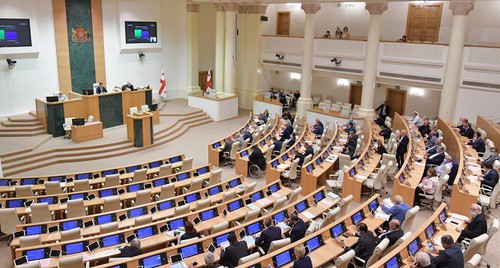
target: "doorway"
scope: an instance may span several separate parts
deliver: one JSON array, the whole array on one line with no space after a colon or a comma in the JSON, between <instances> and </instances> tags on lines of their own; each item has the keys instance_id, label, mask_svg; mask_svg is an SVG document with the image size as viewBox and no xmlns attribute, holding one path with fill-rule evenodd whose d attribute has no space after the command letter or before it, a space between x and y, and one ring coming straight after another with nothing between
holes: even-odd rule
<instances>
[{"instance_id":1,"label":"doorway","mask_svg":"<svg viewBox=\"0 0 500 268\"><path fill-rule=\"evenodd\" d=\"M406 107L406 103L407 91L405 90L400 90L391 88L387 88L386 95L386 101L387 101L390 108L390 112L389 115L392 119L393 117L395 112L396 112L402 116L404 116L405 109Z\"/></svg>"},{"instance_id":2,"label":"doorway","mask_svg":"<svg viewBox=\"0 0 500 268\"><path fill-rule=\"evenodd\" d=\"M442 3L430 3L422 7L421 7L416 4L409 4L407 23L406 35L409 41L432 42L437 42L439 39L439 34L442 12Z\"/></svg>"},{"instance_id":3,"label":"doorway","mask_svg":"<svg viewBox=\"0 0 500 268\"><path fill-rule=\"evenodd\" d=\"M277 27L276 34L279 35L289 36L290 34L290 12L288 11L278 11L277 14Z\"/></svg>"},{"instance_id":4,"label":"doorway","mask_svg":"<svg viewBox=\"0 0 500 268\"><path fill-rule=\"evenodd\" d=\"M355 84L351 84L350 88L349 97L349 103L353 104L352 105L351 109L354 105L359 105L361 104L362 90L362 85Z\"/></svg>"}]
</instances>

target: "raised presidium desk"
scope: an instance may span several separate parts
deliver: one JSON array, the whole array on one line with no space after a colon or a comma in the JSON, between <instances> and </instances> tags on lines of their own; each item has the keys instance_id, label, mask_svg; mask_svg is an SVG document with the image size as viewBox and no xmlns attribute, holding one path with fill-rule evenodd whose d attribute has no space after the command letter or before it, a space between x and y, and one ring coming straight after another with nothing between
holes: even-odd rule
<instances>
[{"instance_id":1,"label":"raised presidium desk","mask_svg":"<svg viewBox=\"0 0 500 268\"><path fill-rule=\"evenodd\" d=\"M129 141L133 143L135 147L142 147L152 145L154 140L153 133L153 114L148 112L141 112L143 113L138 113L131 115L127 115L127 122L126 120L127 128L127 137Z\"/></svg>"},{"instance_id":2,"label":"raised presidium desk","mask_svg":"<svg viewBox=\"0 0 500 268\"><path fill-rule=\"evenodd\" d=\"M103 126L102 122L94 122L92 123L79 126L72 125L71 129L72 137L71 139L76 143L78 143L101 138L103 137Z\"/></svg>"},{"instance_id":3,"label":"raised presidium desk","mask_svg":"<svg viewBox=\"0 0 500 268\"><path fill-rule=\"evenodd\" d=\"M253 113L257 115L262 113L263 112L267 109L271 118L274 114L278 114L280 116L282 115L283 107L279 100L266 98L263 96L256 96L253 101Z\"/></svg>"},{"instance_id":4,"label":"raised presidium desk","mask_svg":"<svg viewBox=\"0 0 500 268\"><path fill-rule=\"evenodd\" d=\"M74 117L87 118L92 115L95 121L101 121L104 129L115 126L122 125L126 122L126 117L131 107L140 107L146 104L152 106L152 89L143 89L145 90L125 91L112 92L96 95L84 95L74 92L70 92L69 96L69 100L65 101L52 102L48 102L42 99L36 99L36 111L38 119L47 131L48 134L52 134L55 137L63 136L66 134L63 128L65 118Z\"/></svg>"},{"instance_id":5,"label":"raised presidium desk","mask_svg":"<svg viewBox=\"0 0 500 268\"><path fill-rule=\"evenodd\" d=\"M217 97L211 98L204 97L202 93L192 93L188 95L188 106L189 106L201 109L211 116L214 121L220 121L239 116L238 115L238 96L225 97L221 98Z\"/></svg>"}]
</instances>

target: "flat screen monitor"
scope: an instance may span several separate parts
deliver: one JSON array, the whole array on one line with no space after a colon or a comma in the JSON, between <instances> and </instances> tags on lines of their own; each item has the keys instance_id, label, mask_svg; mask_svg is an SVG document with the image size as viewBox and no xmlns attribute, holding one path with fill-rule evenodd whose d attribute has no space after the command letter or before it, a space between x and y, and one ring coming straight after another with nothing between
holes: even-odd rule
<instances>
[{"instance_id":1,"label":"flat screen monitor","mask_svg":"<svg viewBox=\"0 0 500 268\"><path fill-rule=\"evenodd\" d=\"M203 211L205 212L200 213L200 217L202 220L203 221L211 219L215 217L216 215L217 217L217 211L214 209L210 209L212 210Z\"/></svg>"},{"instance_id":2,"label":"flat screen monitor","mask_svg":"<svg viewBox=\"0 0 500 268\"><path fill-rule=\"evenodd\" d=\"M399 176L399 181L400 183L404 183L405 179L405 177L403 173L402 172Z\"/></svg>"},{"instance_id":3,"label":"flat screen monitor","mask_svg":"<svg viewBox=\"0 0 500 268\"><path fill-rule=\"evenodd\" d=\"M255 202L263 198L263 194L262 191L258 191L258 192L251 194L251 196L250 196L252 200L252 202Z\"/></svg>"},{"instance_id":4,"label":"flat screen monitor","mask_svg":"<svg viewBox=\"0 0 500 268\"><path fill-rule=\"evenodd\" d=\"M127 44L150 43L158 43L157 28L157 22L127 21L125 21L125 30L126 42Z\"/></svg>"},{"instance_id":5,"label":"flat screen monitor","mask_svg":"<svg viewBox=\"0 0 500 268\"><path fill-rule=\"evenodd\" d=\"M341 222L330 229L331 236L334 238L335 238L341 235L346 231L346 227L344 222Z\"/></svg>"},{"instance_id":6,"label":"flat screen monitor","mask_svg":"<svg viewBox=\"0 0 500 268\"><path fill-rule=\"evenodd\" d=\"M240 155L242 158L248 157L248 152L246 151L242 151Z\"/></svg>"},{"instance_id":7,"label":"flat screen monitor","mask_svg":"<svg viewBox=\"0 0 500 268\"><path fill-rule=\"evenodd\" d=\"M356 170L357 169L353 168L349 170L349 173L350 177L354 177L356 174Z\"/></svg>"},{"instance_id":8,"label":"flat screen monitor","mask_svg":"<svg viewBox=\"0 0 500 268\"><path fill-rule=\"evenodd\" d=\"M182 173L177 175L177 181L181 181L186 179L190 177L190 173L188 172L184 173Z\"/></svg>"},{"instance_id":9,"label":"flat screen monitor","mask_svg":"<svg viewBox=\"0 0 500 268\"><path fill-rule=\"evenodd\" d=\"M208 190L209 194L212 196L217 194L221 192L222 191L222 187L220 185L218 186L213 187L209 189Z\"/></svg>"},{"instance_id":10,"label":"flat screen monitor","mask_svg":"<svg viewBox=\"0 0 500 268\"><path fill-rule=\"evenodd\" d=\"M50 205L58 203L57 197L42 197L38 198L38 203L48 203L46 204Z\"/></svg>"},{"instance_id":11,"label":"flat screen monitor","mask_svg":"<svg viewBox=\"0 0 500 268\"><path fill-rule=\"evenodd\" d=\"M447 211L448 210L444 209L439 213L439 219L441 223L444 223L446 220L448 216L447 215Z\"/></svg>"},{"instance_id":12,"label":"flat screen monitor","mask_svg":"<svg viewBox=\"0 0 500 268\"><path fill-rule=\"evenodd\" d=\"M74 118L76 119L72 119L72 124L76 126L80 126L85 124L85 119L83 118Z\"/></svg>"},{"instance_id":13,"label":"flat screen monitor","mask_svg":"<svg viewBox=\"0 0 500 268\"><path fill-rule=\"evenodd\" d=\"M421 246L421 242L419 238L420 237L416 237L407 247L408 249L408 253L413 256L420 250Z\"/></svg>"},{"instance_id":14,"label":"flat screen monitor","mask_svg":"<svg viewBox=\"0 0 500 268\"><path fill-rule=\"evenodd\" d=\"M261 231L262 229L262 227L261 222L257 222L252 224L251 224L246 227L246 231L247 235L252 235L257 233Z\"/></svg>"},{"instance_id":15,"label":"flat screen monitor","mask_svg":"<svg viewBox=\"0 0 500 268\"><path fill-rule=\"evenodd\" d=\"M24 228L26 236L34 235L38 235L46 232L46 225L37 225L33 226L28 226Z\"/></svg>"},{"instance_id":16,"label":"flat screen monitor","mask_svg":"<svg viewBox=\"0 0 500 268\"><path fill-rule=\"evenodd\" d=\"M218 236L214 239L214 245L215 243L216 247L220 247L222 243L226 242L227 240L228 242L227 237L228 237L230 233L226 233L228 234L225 234Z\"/></svg>"},{"instance_id":17,"label":"flat screen monitor","mask_svg":"<svg viewBox=\"0 0 500 268\"><path fill-rule=\"evenodd\" d=\"M397 255L393 257L388 261L384 264L384 268L397 268L402 267L403 264L401 258L399 254L397 254Z\"/></svg>"},{"instance_id":18,"label":"flat screen monitor","mask_svg":"<svg viewBox=\"0 0 500 268\"><path fill-rule=\"evenodd\" d=\"M306 242L306 246L308 247L310 252L311 252L323 245L323 243L322 236L320 235L311 239Z\"/></svg>"},{"instance_id":19,"label":"flat screen monitor","mask_svg":"<svg viewBox=\"0 0 500 268\"><path fill-rule=\"evenodd\" d=\"M141 184L136 184L132 185L126 187L129 188L126 190L130 193L132 192L136 192L142 190L143 185Z\"/></svg>"},{"instance_id":20,"label":"flat screen monitor","mask_svg":"<svg viewBox=\"0 0 500 268\"><path fill-rule=\"evenodd\" d=\"M184 219L175 219L177 220L173 220L169 222L170 230L175 230L179 228L184 227Z\"/></svg>"},{"instance_id":21,"label":"flat screen monitor","mask_svg":"<svg viewBox=\"0 0 500 268\"><path fill-rule=\"evenodd\" d=\"M98 193L101 199L102 198L111 196L116 195L116 188L111 188L113 189L108 189L100 190Z\"/></svg>"},{"instance_id":22,"label":"flat screen monitor","mask_svg":"<svg viewBox=\"0 0 500 268\"><path fill-rule=\"evenodd\" d=\"M242 207L243 205L241 200L237 200L235 201L234 201L228 204L228 210L231 212L236 210Z\"/></svg>"},{"instance_id":23,"label":"flat screen monitor","mask_svg":"<svg viewBox=\"0 0 500 268\"><path fill-rule=\"evenodd\" d=\"M288 159L288 155L286 154L285 153L282 157L282 160L285 161Z\"/></svg>"},{"instance_id":24,"label":"flat screen monitor","mask_svg":"<svg viewBox=\"0 0 500 268\"><path fill-rule=\"evenodd\" d=\"M110 170L105 170L101 172L101 176L104 177L108 176L109 175L118 174L118 170L117 169L114 169Z\"/></svg>"},{"instance_id":25,"label":"flat screen monitor","mask_svg":"<svg viewBox=\"0 0 500 268\"><path fill-rule=\"evenodd\" d=\"M187 258L198 254L198 246L197 244L193 244L184 247L180 249L180 253L182 253L183 258Z\"/></svg>"},{"instance_id":26,"label":"flat screen monitor","mask_svg":"<svg viewBox=\"0 0 500 268\"><path fill-rule=\"evenodd\" d=\"M363 168L364 165L363 160L359 160L358 165L359 168Z\"/></svg>"},{"instance_id":27,"label":"flat screen monitor","mask_svg":"<svg viewBox=\"0 0 500 268\"><path fill-rule=\"evenodd\" d=\"M141 216L145 214L147 214L146 209L146 207L141 207L137 208L129 210L129 218L133 218Z\"/></svg>"},{"instance_id":28,"label":"flat screen monitor","mask_svg":"<svg viewBox=\"0 0 500 268\"><path fill-rule=\"evenodd\" d=\"M148 164L149 168L157 168L162 165L162 161L155 161L153 162L152 162Z\"/></svg>"},{"instance_id":29,"label":"flat screen monitor","mask_svg":"<svg viewBox=\"0 0 500 268\"><path fill-rule=\"evenodd\" d=\"M64 255L68 255L72 254L79 253L83 252L87 245L86 246L86 242L76 242L78 243L73 243L65 245L62 246L62 247L64 254Z\"/></svg>"},{"instance_id":30,"label":"flat screen monitor","mask_svg":"<svg viewBox=\"0 0 500 268\"><path fill-rule=\"evenodd\" d=\"M427 239L431 239L435 233L436 232L436 228L434 222L432 222L425 230L426 235Z\"/></svg>"},{"instance_id":31,"label":"flat screen monitor","mask_svg":"<svg viewBox=\"0 0 500 268\"><path fill-rule=\"evenodd\" d=\"M200 194L198 193L192 193L194 194L190 194L185 197L186 204L187 203L191 203L196 201L200 199Z\"/></svg>"},{"instance_id":32,"label":"flat screen monitor","mask_svg":"<svg viewBox=\"0 0 500 268\"><path fill-rule=\"evenodd\" d=\"M149 237L155 234L152 226L147 227L143 228L137 230L136 233L137 238L139 238L140 239Z\"/></svg>"},{"instance_id":33,"label":"flat screen monitor","mask_svg":"<svg viewBox=\"0 0 500 268\"><path fill-rule=\"evenodd\" d=\"M172 202L174 201L172 200L168 201L166 201L158 204L158 208L160 211L169 209L173 207L174 206Z\"/></svg>"},{"instance_id":34,"label":"flat screen monitor","mask_svg":"<svg viewBox=\"0 0 500 268\"><path fill-rule=\"evenodd\" d=\"M2 18L0 21L0 47L28 47L32 46L30 26L30 19L10 19Z\"/></svg>"},{"instance_id":35,"label":"flat screen monitor","mask_svg":"<svg viewBox=\"0 0 500 268\"><path fill-rule=\"evenodd\" d=\"M197 170L198 174L200 175L210 172L210 168L208 167L203 167L198 169Z\"/></svg>"},{"instance_id":36,"label":"flat screen monitor","mask_svg":"<svg viewBox=\"0 0 500 268\"><path fill-rule=\"evenodd\" d=\"M317 165L321 165L322 163L322 159L321 158L317 158L315 162L316 162Z\"/></svg>"},{"instance_id":37,"label":"flat screen monitor","mask_svg":"<svg viewBox=\"0 0 500 268\"><path fill-rule=\"evenodd\" d=\"M158 187L162 186L166 184L165 179L158 179L154 181L153 182L154 187Z\"/></svg>"},{"instance_id":38,"label":"flat screen monitor","mask_svg":"<svg viewBox=\"0 0 500 268\"><path fill-rule=\"evenodd\" d=\"M379 203L378 199L377 199L373 200L373 201L369 203L369 207L370 211L374 211L379 207Z\"/></svg>"},{"instance_id":39,"label":"flat screen monitor","mask_svg":"<svg viewBox=\"0 0 500 268\"><path fill-rule=\"evenodd\" d=\"M139 264L145 268L151 268L156 267L167 264L167 262L166 253L161 253L148 257L144 258L139 260Z\"/></svg>"},{"instance_id":40,"label":"flat screen monitor","mask_svg":"<svg viewBox=\"0 0 500 268\"><path fill-rule=\"evenodd\" d=\"M0 186L8 186L9 184L10 180L6 179L0 179Z\"/></svg>"},{"instance_id":41,"label":"flat screen monitor","mask_svg":"<svg viewBox=\"0 0 500 268\"><path fill-rule=\"evenodd\" d=\"M271 193L277 192L280 188L278 183L276 183L268 187L269 191L273 192Z\"/></svg>"},{"instance_id":42,"label":"flat screen monitor","mask_svg":"<svg viewBox=\"0 0 500 268\"><path fill-rule=\"evenodd\" d=\"M86 193L83 193L79 194L75 194L69 195L69 199L71 200L84 199L86 195Z\"/></svg>"},{"instance_id":43,"label":"flat screen monitor","mask_svg":"<svg viewBox=\"0 0 500 268\"><path fill-rule=\"evenodd\" d=\"M274 257L273 258L273 262L276 267L274 268L278 268L283 266L293 261L295 259L291 250L288 250L284 252L279 254Z\"/></svg>"},{"instance_id":44,"label":"flat screen monitor","mask_svg":"<svg viewBox=\"0 0 500 268\"><path fill-rule=\"evenodd\" d=\"M79 228L82 226L81 220L69 220L71 221L62 222L60 228L61 231L66 231L74 229Z\"/></svg>"},{"instance_id":45,"label":"flat screen monitor","mask_svg":"<svg viewBox=\"0 0 500 268\"><path fill-rule=\"evenodd\" d=\"M94 95L94 93L93 89L82 89L82 95Z\"/></svg>"},{"instance_id":46,"label":"flat screen monitor","mask_svg":"<svg viewBox=\"0 0 500 268\"><path fill-rule=\"evenodd\" d=\"M46 258L47 256L48 258L48 250L45 248L40 248L42 249L37 249L29 250L25 251L23 255L26 255L29 261L34 261Z\"/></svg>"},{"instance_id":47,"label":"flat screen monitor","mask_svg":"<svg viewBox=\"0 0 500 268\"><path fill-rule=\"evenodd\" d=\"M285 221L288 217L286 210L273 215L273 220L277 223Z\"/></svg>"},{"instance_id":48,"label":"flat screen monitor","mask_svg":"<svg viewBox=\"0 0 500 268\"><path fill-rule=\"evenodd\" d=\"M305 210L309 207L308 204L307 200L303 201L295 205L295 209L296 209L298 213L300 213Z\"/></svg>"},{"instance_id":49,"label":"flat screen monitor","mask_svg":"<svg viewBox=\"0 0 500 268\"><path fill-rule=\"evenodd\" d=\"M241 184L241 181L238 177L237 179L231 180L229 183L230 187L233 188Z\"/></svg>"},{"instance_id":50,"label":"flat screen monitor","mask_svg":"<svg viewBox=\"0 0 500 268\"><path fill-rule=\"evenodd\" d=\"M323 191L321 191L317 193L313 196L316 201L318 202L324 199L325 197L325 195Z\"/></svg>"},{"instance_id":51,"label":"flat screen monitor","mask_svg":"<svg viewBox=\"0 0 500 268\"><path fill-rule=\"evenodd\" d=\"M314 168L313 164L311 164L307 166L306 169L308 173L311 173L312 172Z\"/></svg>"},{"instance_id":52,"label":"flat screen monitor","mask_svg":"<svg viewBox=\"0 0 500 268\"><path fill-rule=\"evenodd\" d=\"M32 185L36 184L36 183L38 179L36 178L25 178L21 180L21 185Z\"/></svg>"},{"instance_id":53,"label":"flat screen monitor","mask_svg":"<svg viewBox=\"0 0 500 268\"><path fill-rule=\"evenodd\" d=\"M279 162L278 160L274 160L271 164L273 168L276 168L278 166Z\"/></svg>"},{"instance_id":54,"label":"flat screen monitor","mask_svg":"<svg viewBox=\"0 0 500 268\"><path fill-rule=\"evenodd\" d=\"M180 156L176 156L169 159L170 164L171 162L172 164L183 160L182 159Z\"/></svg>"},{"instance_id":55,"label":"flat screen monitor","mask_svg":"<svg viewBox=\"0 0 500 268\"><path fill-rule=\"evenodd\" d=\"M14 200L8 200L6 204L6 207L9 208L14 208L23 207L26 200L24 199L16 199Z\"/></svg>"},{"instance_id":56,"label":"flat screen monitor","mask_svg":"<svg viewBox=\"0 0 500 268\"><path fill-rule=\"evenodd\" d=\"M118 244L123 243L124 240L122 235L120 234L115 234L117 235L106 236L108 237L103 237L100 244L101 244L102 247L105 247L114 246Z\"/></svg>"},{"instance_id":57,"label":"flat screen monitor","mask_svg":"<svg viewBox=\"0 0 500 268\"><path fill-rule=\"evenodd\" d=\"M361 210L355 213L351 216L352 222L355 226L356 225L364 219L364 215L363 210Z\"/></svg>"},{"instance_id":58,"label":"flat screen monitor","mask_svg":"<svg viewBox=\"0 0 500 268\"><path fill-rule=\"evenodd\" d=\"M137 165L134 166L126 167L126 171L127 173L131 173L135 171L136 170L141 169L141 166Z\"/></svg>"},{"instance_id":59,"label":"flat screen monitor","mask_svg":"<svg viewBox=\"0 0 500 268\"><path fill-rule=\"evenodd\" d=\"M91 175L90 173L83 173L81 174L77 174L75 178L77 179L75 180L79 180L90 179Z\"/></svg>"},{"instance_id":60,"label":"flat screen monitor","mask_svg":"<svg viewBox=\"0 0 500 268\"><path fill-rule=\"evenodd\" d=\"M53 181L64 182L66 178L66 176L53 176L48 178L49 181Z\"/></svg>"},{"instance_id":61,"label":"flat screen monitor","mask_svg":"<svg viewBox=\"0 0 500 268\"><path fill-rule=\"evenodd\" d=\"M100 225L116 221L116 215L114 214L106 214L108 215L97 216L95 219L96 225Z\"/></svg>"},{"instance_id":62,"label":"flat screen monitor","mask_svg":"<svg viewBox=\"0 0 500 268\"><path fill-rule=\"evenodd\" d=\"M221 143L219 142L217 142L213 144L213 148L216 149L220 147L221 145Z\"/></svg>"}]
</instances>

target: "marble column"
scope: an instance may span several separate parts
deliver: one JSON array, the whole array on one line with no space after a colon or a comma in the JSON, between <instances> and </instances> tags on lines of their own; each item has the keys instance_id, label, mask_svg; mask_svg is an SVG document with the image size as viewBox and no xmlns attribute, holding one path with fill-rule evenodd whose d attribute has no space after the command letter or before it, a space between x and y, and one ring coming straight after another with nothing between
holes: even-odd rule
<instances>
[{"instance_id":1,"label":"marble column","mask_svg":"<svg viewBox=\"0 0 500 268\"><path fill-rule=\"evenodd\" d=\"M450 0L449 8L453 13L453 17L451 33L447 57L442 90L441 94L439 110L439 116L441 119L450 121L455 120L455 112L461 72L463 56L464 45L466 34L467 15L474 9L474 1L468 0Z\"/></svg>"},{"instance_id":2,"label":"marble column","mask_svg":"<svg viewBox=\"0 0 500 268\"><path fill-rule=\"evenodd\" d=\"M360 116L373 116L374 112L373 106L376 82L379 45L381 27L382 13L388 9L388 5L386 1L379 2L374 2L366 3L365 8L370 14L370 21L369 30L366 48L362 91L361 106L359 112Z\"/></svg>"},{"instance_id":3,"label":"marble column","mask_svg":"<svg viewBox=\"0 0 500 268\"><path fill-rule=\"evenodd\" d=\"M235 96L235 84L236 74L235 70L236 50L235 44L236 32L236 16L238 9L238 4L234 2L224 2L224 8L226 12L225 25L225 43L224 66L224 96Z\"/></svg>"},{"instance_id":4,"label":"marble column","mask_svg":"<svg viewBox=\"0 0 500 268\"><path fill-rule=\"evenodd\" d=\"M301 7L305 14L305 20L304 35L302 55L302 63L301 67L302 71L301 80L300 97L297 102L297 114L301 117L305 117L308 109L312 108L311 88L312 84L313 59L314 53L314 44L315 22L315 15L321 8L320 3L302 3Z\"/></svg>"},{"instance_id":5,"label":"marble column","mask_svg":"<svg viewBox=\"0 0 500 268\"><path fill-rule=\"evenodd\" d=\"M225 38L225 18L224 5L221 3L214 3L216 11L216 38L215 50L216 48L215 57L215 67L214 76L215 76L214 83L215 81L214 87L217 91L218 94L222 94L224 91L224 76Z\"/></svg>"},{"instance_id":6,"label":"marble column","mask_svg":"<svg viewBox=\"0 0 500 268\"><path fill-rule=\"evenodd\" d=\"M187 38L188 36L188 85L187 94L199 92L200 90L199 82L198 55L198 17L199 5L188 1L187 5L187 9L188 23L187 27L188 33Z\"/></svg>"}]
</instances>

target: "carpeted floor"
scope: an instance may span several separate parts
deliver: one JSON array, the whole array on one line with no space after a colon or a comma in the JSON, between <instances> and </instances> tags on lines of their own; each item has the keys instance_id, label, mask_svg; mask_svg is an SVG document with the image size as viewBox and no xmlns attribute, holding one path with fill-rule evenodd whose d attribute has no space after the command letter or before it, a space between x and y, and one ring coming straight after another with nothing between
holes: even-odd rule
<instances>
[{"instance_id":1,"label":"carpeted floor","mask_svg":"<svg viewBox=\"0 0 500 268\"><path fill-rule=\"evenodd\" d=\"M207 146L212 142L222 138L235 131L245 123L248 118L249 111L240 109L238 117L219 122L214 122L191 128L177 139L162 145L127 155L75 163L69 163L57 164L21 173L15 176L45 175L72 172L81 172L95 169L108 168L135 164L176 154L183 153L188 157L194 157L194 166L206 164L208 160L208 153ZM11 138L0 138L0 154L23 149L37 143L41 137L22 138L22 142L17 143ZM483 257L494 267L500 267L500 249L496 247L500 242L500 237L498 233L490 243L487 254ZM161 114L187 113L197 110L187 106L187 100L179 100L168 101ZM123 139L126 135L126 128L122 126L104 130L104 139L88 142L94 144L98 144ZM55 138L46 143L35 151L61 147L77 146L69 140L61 138ZM0 244L0 267L12 267L12 262L9 249L3 240ZM429 210L422 210L416 217L414 226L415 230L433 213ZM161 125L155 126L155 130L172 124L180 116L161 116ZM236 175L234 169L222 166L224 180ZM256 180L247 177L246 181L257 181L257 187L262 187L266 184L264 178ZM499 209L494 209L489 218L489 222L500 215ZM352 202L350 208L356 208L359 204ZM368 196L363 196L363 201L367 199ZM390 181L388 187L390 192ZM487 265L483 261L483 266Z\"/></svg>"}]
</instances>

